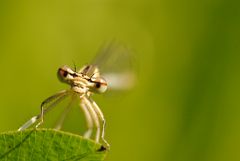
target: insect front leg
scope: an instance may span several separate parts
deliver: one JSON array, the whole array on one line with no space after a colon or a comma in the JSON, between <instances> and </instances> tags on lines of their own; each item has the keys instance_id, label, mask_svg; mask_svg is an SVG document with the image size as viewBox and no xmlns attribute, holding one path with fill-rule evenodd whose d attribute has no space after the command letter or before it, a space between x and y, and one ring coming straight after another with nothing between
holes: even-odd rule
<instances>
[{"instance_id":1,"label":"insect front leg","mask_svg":"<svg viewBox=\"0 0 240 161\"><path fill-rule=\"evenodd\" d=\"M26 129L35 123L40 119L40 122L35 126L36 128L40 126L43 122L43 118L45 113L46 113L54 107L63 99L68 95L69 91L70 90L66 90L62 91L48 98L44 101L43 102L41 105L41 110L40 114L33 117L19 128L18 131L21 131Z\"/></svg>"},{"instance_id":2,"label":"insect front leg","mask_svg":"<svg viewBox=\"0 0 240 161\"><path fill-rule=\"evenodd\" d=\"M39 119L40 115L35 115L37 116L34 116L19 128L18 131L22 131L26 129L32 125Z\"/></svg>"},{"instance_id":3,"label":"insect front leg","mask_svg":"<svg viewBox=\"0 0 240 161\"><path fill-rule=\"evenodd\" d=\"M41 111L39 115L40 121L35 127L37 128L43 123L44 115L44 110L43 105L42 103L40 109Z\"/></svg>"}]
</instances>

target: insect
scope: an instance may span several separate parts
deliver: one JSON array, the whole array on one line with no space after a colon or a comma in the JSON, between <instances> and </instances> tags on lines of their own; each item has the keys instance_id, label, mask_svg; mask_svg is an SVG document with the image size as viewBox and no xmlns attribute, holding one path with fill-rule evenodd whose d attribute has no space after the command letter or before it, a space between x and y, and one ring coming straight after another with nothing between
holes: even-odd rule
<instances>
[{"instance_id":1,"label":"insect","mask_svg":"<svg viewBox=\"0 0 240 161\"><path fill-rule=\"evenodd\" d=\"M84 138L91 138L94 128L96 128L95 141L102 143L105 148L109 150L109 146L108 142L104 139L106 122L103 113L99 107L91 97L95 93L99 94L104 93L107 89L109 85L113 89L124 89L128 88L132 86L133 78L131 72L126 71L118 74L119 75L108 72L109 73L105 75L106 79L101 75L99 66L103 65L108 66L109 62L114 64L117 60L119 64L123 63L126 64L125 56L121 56L122 60L115 55L123 55L127 54L126 49L122 50L116 49L116 45L110 43L103 48L100 52L95 59L92 64L84 66L78 71L67 66L60 67L57 72L58 77L60 81L69 85L70 85L70 89L64 90L57 93L49 97L43 101L40 107L41 111L38 115L34 116L28 121L19 128L18 131L24 130L34 124L36 128L40 126L44 121L45 114L49 111L65 98L69 96L71 97L71 100L67 106L56 124L55 129L61 129L62 125L69 110L71 106L74 99L80 99L80 106L85 116L87 124L87 130L84 134ZM107 57L109 61L106 61ZM120 52L122 54L117 54ZM102 61L105 60L105 63ZM111 57L111 59L108 58ZM121 65L118 66L121 67Z\"/></svg>"}]
</instances>

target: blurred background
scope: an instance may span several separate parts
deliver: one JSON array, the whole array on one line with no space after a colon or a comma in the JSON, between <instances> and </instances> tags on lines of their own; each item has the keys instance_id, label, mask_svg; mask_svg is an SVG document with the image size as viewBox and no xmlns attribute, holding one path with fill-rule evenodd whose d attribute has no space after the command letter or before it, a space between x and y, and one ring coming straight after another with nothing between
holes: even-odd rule
<instances>
[{"instance_id":1,"label":"blurred background","mask_svg":"<svg viewBox=\"0 0 240 161\"><path fill-rule=\"evenodd\" d=\"M28 119L40 111L39 106L45 98L61 90L69 87L59 82L56 76L57 68L65 64L73 67L73 62L79 67L91 61L102 44L113 38L119 40L131 48L135 55L137 79L135 86L132 90L111 96L105 95L95 95L94 98L103 111L107 120L106 138L111 145L111 150L106 160L112 161L229 161L240 160L240 127L240 97L240 72L240 16L239 5L237 1L217 0L196 1L186 0L182 1L152 0L133 1L121 0L100 0L42 1L11 1L1 0L0 5L0 67L1 71L0 88L0 132L15 130ZM77 106L70 113L64 126L64 130L80 134L84 131L85 121L79 109ZM45 127L51 127L51 118L57 115L64 108L64 103L47 115Z\"/></svg>"}]
</instances>

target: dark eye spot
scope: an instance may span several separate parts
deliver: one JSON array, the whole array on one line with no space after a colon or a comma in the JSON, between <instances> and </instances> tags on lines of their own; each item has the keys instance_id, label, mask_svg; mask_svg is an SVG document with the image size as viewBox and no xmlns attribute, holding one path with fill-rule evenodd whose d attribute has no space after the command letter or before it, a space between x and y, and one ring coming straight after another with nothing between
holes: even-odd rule
<instances>
[{"instance_id":1,"label":"dark eye spot","mask_svg":"<svg viewBox=\"0 0 240 161\"><path fill-rule=\"evenodd\" d=\"M68 73L68 72L62 69L59 69L59 74L64 77L66 77Z\"/></svg>"},{"instance_id":2,"label":"dark eye spot","mask_svg":"<svg viewBox=\"0 0 240 161\"><path fill-rule=\"evenodd\" d=\"M101 87L101 83L100 82L96 82L96 85L95 83L96 88L100 88Z\"/></svg>"},{"instance_id":3,"label":"dark eye spot","mask_svg":"<svg viewBox=\"0 0 240 161\"><path fill-rule=\"evenodd\" d=\"M64 77L66 77L68 73L67 71L64 71L63 74Z\"/></svg>"}]
</instances>

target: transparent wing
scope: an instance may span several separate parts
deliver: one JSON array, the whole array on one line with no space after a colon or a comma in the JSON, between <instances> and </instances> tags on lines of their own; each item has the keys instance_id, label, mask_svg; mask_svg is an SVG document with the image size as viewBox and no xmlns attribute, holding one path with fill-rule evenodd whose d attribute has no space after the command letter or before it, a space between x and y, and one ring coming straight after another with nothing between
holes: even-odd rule
<instances>
[{"instance_id":1,"label":"transparent wing","mask_svg":"<svg viewBox=\"0 0 240 161\"><path fill-rule=\"evenodd\" d=\"M90 63L98 67L102 76L106 80L108 84L108 88L115 90L125 90L130 88L134 85L135 79L135 68L133 58L133 53L129 51L131 50L124 45L112 40L111 42L106 43L98 52L94 60Z\"/></svg>"}]
</instances>

